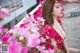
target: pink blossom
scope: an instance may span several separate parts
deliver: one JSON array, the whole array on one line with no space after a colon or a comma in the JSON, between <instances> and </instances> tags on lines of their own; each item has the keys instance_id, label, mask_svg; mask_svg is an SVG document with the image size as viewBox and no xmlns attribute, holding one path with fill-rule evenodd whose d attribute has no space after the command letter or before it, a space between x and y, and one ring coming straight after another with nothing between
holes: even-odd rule
<instances>
[{"instance_id":1,"label":"pink blossom","mask_svg":"<svg viewBox=\"0 0 80 53\"><path fill-rule=\"evenodd\" d=\"M49 51L47 50L42 50L41 53L49 53Z\"/></svg>"},{"instance_id":2,"label":"pink blossom","mask_svg":"<svg viewBox=\"0 0 80 53\"><path fill-rule=\"evenodd\" d=\"M8 41L8 39L10 35L10 33L6 33L1 39L1 40L3 43Z\"/></svg>"},{"instance_id":3,"label":"pink blossom","mask_svg":"<svg viewBox=\"0 0 80 53\"><path fill-rule=\"evenodd\" d=\"M38 0L40 1L38 2L42 4L44 1L45 0Z\"/></svg>"},{"instance_id":4,"label":"pink blossom","mask_svg":"<svg viewBox=\"0 0 80 53\"><path fill-rule=\"evenodd\" d=\"M22 48L17 41L14 41L9 44L9 49L8 53L21 53L22 52Z\"/></svg>"},{"instance_id":5,"label":"pink blossom","mask_svg":"<svg viewBox=\"0 0 80 53\"><path fill-rule=\"evenodd\" d=\"M3 31L5 34L8 30L8 28L4 28Z\"/></svg>"},{"instance_id":6,"label":"pink blossom","mask_svg":"<svg viewBox=\"0 0 80 53\"><path fill-rule=\"evenodd\" d=\"M32 48L33 47L35 48L33 49L34 51L36 47L41 53L48 53L53 51L45 48L48 48L46 47L50 48L48 46L53 47L48 44L45 44L47 43L45 42L50 43L48 40L47 42L45 38L41 38L40 40L41 34L40 36L38 25L38 21L40 21L42 25L44 25L44 21L45 21L42 17L41 19L41 14L38 12L41 12L40 8L41 9L40 7L38 11L37 12L37 13L36 17L37 15L36 19L38 20L31 19L34 17L31 15L27 15L30 17L28 18L27 19L23 21L22 25L19 27L12 27L12 29L8 32L12 33L12 36L8 36L11 34L6 34L6 35L2 37L2 41L4 42L8 42L9 44L9 49L8 53L27 53L28 49ZM22 44L24 43L24 36L26 39L25 43L28 43L24 45L26 46L22 46ZM44 43L44 45L40 45L43 41ZM4 32L8 30L6 29L5 29ZM18 36L17 38L16 40L16 36ZM44 31L43 29L42 33ZM22 42L20 41L23 41L23 43ZM46 27L45 29L47 29ZM51 34L50 33L50 35L51 35ZM17 39L18 39L18 40L17 41ZM46 49L46 50L45 51L45 49Z\"/></svg>"},{"instance_id":7,"label":"pink blossom","mask_svg":"<svg viewBox=\"0 0 80 53\"><path fill-rule=\"evenodd\" d=\"M45 46L43 46L37 45L36 48L40 51L45 50Z\"/></svg>"},{"instance_id":8,"label":"pink blossom","mask_svg":"<svg viewBox=\"0 0 80 53\"><path fill-rule=\"evenodd\" d=\"M46 41L45 38L42 37L40 38L41 42L45 42Z\"/></svg>"},{"instance_id":9,"label":"pink blossom","mask_svg":"<svg viewBox=\"0 0 80 53\"><path fill-rule=\"evenodd\" d=\"M41 17L42 15L42 11L41 13L42 7L41 5L36 12L35 11L34 18L37 19L37 17Z\"/></svg>"},{"instance_id":10,"label":"pink blossom","mask_svg":"<svg viewBox=\"0 0 80 53\"><path fill-rule=\"evenodd\" d=\"M0 10L0 17L2 18L10 16L10 14L8 10L9 9L3 8L1 9Z\"/></svg>"},{"instance_id":11,"label":"pink blossom","mask_svg":"<svg viewBox=\"0 0 80 53\"><path fill-rule=\"evenodd\" d=\"M22 53L28 53L28 47L24 46L22 48Z\"/></svg>"},{"instance_id":12,"label":"pink blossom","mask_svg":"<svg viewBox=\"0 0 80 53\"><path fill-rule=\"evenodd\" d=\"M32 38L29 37L27 44L27 46L32 47L37 46L40 42L39 38L34 38L36 37Z\"/></svg>"},{"instance_id":13,"label":"pink blossom","mask_svg":"<svg viewBox=\"0 0 80 53\"><path fill-rule=\"evenodd\" d=\"M4 29L0 28L0 33L3 34L3 30Z\"/></svg>"},{"instance_id":14,"label":"pink blossom","mask_svg":"<svg viewBox=\"0 0 80 53\"><path fill-rule=\"evenodd\" d=\"M32 14L28 14L29 18L31 15Z\"/></svg>"},{"instance_id":15,"label":"pink blossom","mask_svg":"<svg viewBox=\"0 0 80 53\"><path fill-rule=\"evenodd\" d=\"M2 22L1 24L0 22L0 28L4 27L3 26Z\"/></svg>"},{"instance_id":16,"label":"pink blossom","mask_svg":"<svg viewBox=\"0 0 80 53\"><path fill-rule=\"evenodd\" d=\"M45 19L44 19L41 17L37 17L37 20L41 22L42 25L46 24L45 23Z\"/></svg>"},{"instance_id":17,"label":"pink blossom","mask_svg":"<svg viewBox=\"0 0 80 53\"><path fill-rule=\"evenodd\" d=\"M7 36L3 36L2 38L2 42L7 42L9 37Z\"/></svg>"},{"instance_id":18,"label":"pink blossom","mask_svg":"<svg viewBox=\"0 0 80 53\"><path fill-rule=\"evenodd\" d=\"M14 36L15 35L13 35L9 37L8 42L10 43L16 40Z\"/></svg>"},{"instance_id":19,"label":"pink blossom","mask_svg":"<svg viewBox=\"0 0 80 53\"><path fill-rule=\"evenodd\" d=\"M49 53L55 53L55 50L53 49L49 49L51 48L48 49Z\"/></svg>"}]
</instances>

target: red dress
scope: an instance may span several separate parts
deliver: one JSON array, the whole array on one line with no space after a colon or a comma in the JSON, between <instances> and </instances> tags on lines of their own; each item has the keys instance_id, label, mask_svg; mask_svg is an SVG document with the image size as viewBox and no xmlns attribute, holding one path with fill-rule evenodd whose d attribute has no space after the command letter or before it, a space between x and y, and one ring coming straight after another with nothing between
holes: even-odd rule
<instances>
[{"instance_id":1,"label":"red dress","mask_svg":"<svg viewBox=\"0 0 80 53\"><path fill-rule=\"evenodd\" d=\"M46 35L50 38L54 38L54 39L56 42L57 48L61 50L65 49L63 47L63 43L64 39L57 33L53 27L48 24L46 24L42 30L43 33L44 31L43 36Z\"/></svg>"},{"instance_id":2,"label":"red dress","mask_svg":"<svg viewBox=\"0 0 80 53\"><path fill-rule=\"evenodd\" d=\"M64 38L61 37L58 33L51 25L47 24L46 25L42 27L41 32L42 36L45 36L43 37L48 36L50 38L54 38L54 39L56 42L57 48L62 51L64 51L64 47L63 44ZM57 20L60 24L62 23ZM47 44L47 46L48 46L48 45Z\"/></svg>"}]
</instances>

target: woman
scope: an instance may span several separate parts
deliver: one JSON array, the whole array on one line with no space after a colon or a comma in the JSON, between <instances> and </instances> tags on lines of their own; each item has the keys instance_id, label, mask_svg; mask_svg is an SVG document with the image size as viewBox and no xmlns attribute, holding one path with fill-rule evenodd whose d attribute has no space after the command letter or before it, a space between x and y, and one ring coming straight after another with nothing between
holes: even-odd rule
<instances>
[{"instance_id":1,"label":"woman","mask_svg":"<svg viewBox=\"0 0 80 53\"><path fill-rule=\"evenodd\" d=\"M55 53L60 53L60 51L63 51L65 53L80 53L80 51L77 49L69 48L69 50L65 41L66 34L65 33L62 27L62 25L59 17L62 17L64 15L63 10L63 9L62 5L61 0L45 0L43 4L42 11L42 17L46 20L45 23L44 27L43 28L44 31L47 35L48 36L51 38L52 43L53 47L54 45Z\"/></svg>"}]
</instances>

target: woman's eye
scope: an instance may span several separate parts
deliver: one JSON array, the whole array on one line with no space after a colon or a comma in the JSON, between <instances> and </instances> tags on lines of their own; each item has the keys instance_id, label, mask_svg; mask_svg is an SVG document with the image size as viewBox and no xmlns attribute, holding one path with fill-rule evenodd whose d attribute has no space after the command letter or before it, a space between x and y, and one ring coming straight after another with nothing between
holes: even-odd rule
<instances>
[{"instance_id":1,"label":"woman's eye","mask_svg":"<svg viewBox=\"0 0 80 53\"><path fill-rule=\"evenodd\" d=\"M55 7L58 8L59 8L59 6Z\"/></svg>"},{"instance_id":2,"label":"woman's eye","mask_svg":"<svg viewBox=\"0 0 80 53\"><path fill-rule=\"evenodd\" d=\"M63 5L60 5L60 7L63 7Z\"/></svg>"}]
</instances>

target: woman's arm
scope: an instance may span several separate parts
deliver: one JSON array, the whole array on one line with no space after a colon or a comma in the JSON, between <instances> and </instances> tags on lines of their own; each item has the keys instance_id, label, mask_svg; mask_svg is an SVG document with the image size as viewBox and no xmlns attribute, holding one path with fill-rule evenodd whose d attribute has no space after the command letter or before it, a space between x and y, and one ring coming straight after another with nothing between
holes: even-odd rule
<instances>
[{"instance_id":1,"label":"woman's arm","mask_svg":"<svg viewBox=\"0 0 80 53\"><path fill-rule=\"evenodd\" d=\"M80 53L80 49L72 48L68 48L68 49L70 52L71 53Z\"/></svg>"},{"instance_id":2,"label":"woman's arm","mask_svg":"<svg viewBox=\"0 0 80 53\"><path fill-rule=\"evenodd\" d=\"M55 43L54 39L51 39L52 44L54 47L55 53L60 53L60 51L57 47L56 42Z\"/></svg>"},{"instance_id":3,"label":"woman's arm","mask_svg":"<svg viewBox=\"0 0 80 53\"><path fill-rule=\"evenodd\" d=\"M65 53L80 53L80 49L72 48L68 48L65 40L64 39L64 43L63 43L65 51L67 52Z\"/></svg>"},{"instance_id":4,"label":"woman's arm","mask_svg":"<svg viewBox=\"0 0 80 53\"><path fill-rule=\"evenodd\" d=\"M60 53L60 51L57 47L56 43L53 38L52 40L51 38L52 44L54 47L55 53ZM63 44L65 53L70 53L67 46L66 40L64 38Z\"/></svg>"},{"instance_id":5,"label":"woman's arm","mask_svg":"<svg viewBox=\"0 0 80 53\"><path fill-rule=\"evenodd\" d=\"M64 38L63 44L65 52L65 53L69 53L68 47L65 39Z\"/></svg>"}]
</instances>

